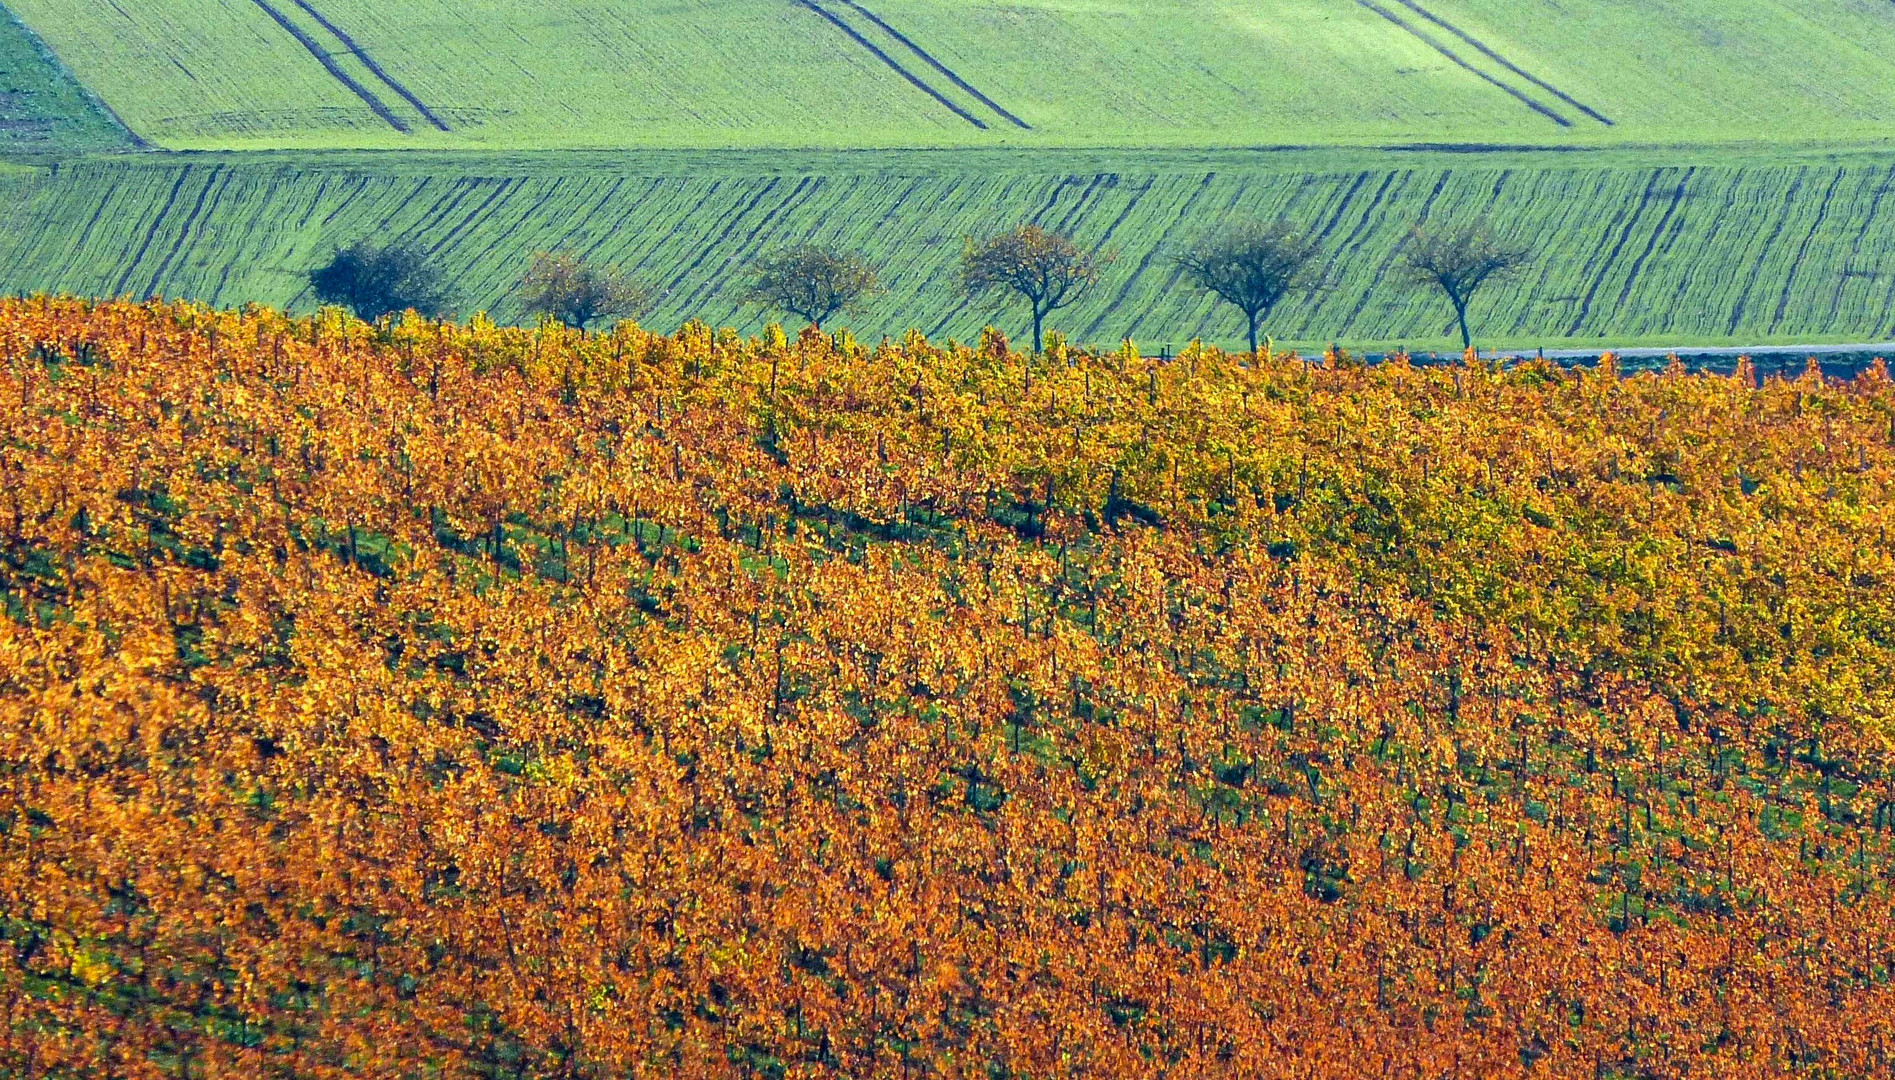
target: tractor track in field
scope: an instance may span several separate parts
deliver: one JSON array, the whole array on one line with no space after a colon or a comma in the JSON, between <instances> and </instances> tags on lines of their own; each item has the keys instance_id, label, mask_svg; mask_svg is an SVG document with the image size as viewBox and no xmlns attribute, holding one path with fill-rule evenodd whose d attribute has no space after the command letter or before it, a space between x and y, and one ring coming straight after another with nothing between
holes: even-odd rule
<instances>
[{"instance_id":1,"label":"tractor track in field","mask_svg":"<svg viewBox=\"0 0 1895 1080\"><path fill-rule=\"evenodd\" d=\"M836 27L905 80L978 129L985 130L990 126L904 66L900 62L862 34L858 30L814 0L796 0L799 4Z\"/></svg>"},{"instance_id":2,"label":"tractor track in field","mask_svg":"<svg viewBox=\"0 0 1895 1080\"><path fill-rule=\"evenodd\" d=\"M952 83L1009 122L1024 130L1032 130L1031 125L995 102L900 31L855 0L840 0L845 6L859 13L914 53Z\"/></svg>"},{"instance_id":3,"label":"tractor track in field","mask_svg":"<svg viewBox=\"0 0 1895 1080\"><path fill-rule=\"evenodd\" d=\"M1529 108L1565 128L1574 127L1571 120L1519 89L1480 69L1437 39L1376 0L1356 0L1358 5L1373 12L1435 50L1454 64L1513 97Z\"/></svg>"},{"instance_id":4,"label":"tractor track in field","mask_svg":"<svg viewBox=\"0 0 1895 1080\"><path fill-rule=\"evenodd\" d=\"M335 62L333 55L271 3L267 0L251 0L254 4L294 38L335 79L359 98L380 118L397 131L405 134L412 133L412 128L389 108L387 104Z\"/></svg>"},{"instance_id":5,"label":"tractor track in field","mask_svg":"<svg viewBox=\"0 0 1895 1080\"><path fill-rule=\"evenodd\" d=\"M1808 231L1790 265L1790 272L1786 277L1783 289L1768 332L1774 334L1786 317L1798 271L1804 266L1811 245L1827 220L1836 193L1846 176L1848 171L1839 168L1836 175L1827 188Z\"/></svg>"},{"instance_id":6,"label":"tractor track in field","mask_svg":"<svg viewBox=\"0 0 1895 1080\"><path fill-rule=\"evenodd\" d=\"M1442 18L1413 0L1398 0L1402 5L1433 24L1452 34L1510 72L1547 92L1592 119L1607 126L1615 126L1615 122L1551 84L1515 64L1483 42Z\"/></svg>"},{"instance_id":7,"label":"tractor track in field","mask_svg":"<svg viewBox=\"0 0 1895 1080\"><path fill-rule=\"evenodd\" d=\"M448 132L452 129L418 97L389 73L347 33L334 24L307 0L291 0L295 5L306 13L335 38L380 81L409 104L434 127L443 132Z\"/></svg>"},{"instance_id":8,"label":"tractor track in field","mask_svg":"<svg viewBox=\"0 0 1895 1080\"><path fill-rule=\"evenodd\" d=\"M176 203L185 184L191 175L191 167L187 165L180 170L170 193L164 205L154 217L136 253L125 263L125 267L112 291L114 295L124 296L130 286L132 276L149 251L163 223Z\"/></svg>"}]
</instances>

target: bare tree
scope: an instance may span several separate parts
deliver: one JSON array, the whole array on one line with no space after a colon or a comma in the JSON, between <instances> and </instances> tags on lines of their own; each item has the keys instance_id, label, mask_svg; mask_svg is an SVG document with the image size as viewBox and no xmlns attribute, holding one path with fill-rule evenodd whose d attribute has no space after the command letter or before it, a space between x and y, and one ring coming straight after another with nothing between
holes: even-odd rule
<instances>
[{"instance_id":1,"label":"bare tree","mask_svg":"<svg viewBox=\"0 0 1895 1080\"><path fill-rule=\"evenodd\" d=\"M1247 318L1250 353L1257 353L1259 325L1289 292L1306 284L1306 276L1317 247L1283 223L1269 224L1246 221L1206 237L1176 261L1195 283L1241 310Z\"/></svg>"},{"instance_id":2,"label":"bare tree","mask_svg":"<svg viewBox=\"0 0 1895 1080\"><path fill-rule=\"evenodd\" d=\"M569 251L539 253L522 281L523 301L527 311L550 315L568 326L582 330L599 319L628 317L646 308L651 300L650 292L615 267L590 264Z\"/></svg>"},{"instance_id":3,"label":"bare tree","mask_svg":"<svg viewBox=\"0 0 1895 1080\"><path fill-rule=\"evenodd\" d=\"M446 314L451 304L451 289L420 247L401 243L379 247L365 242L338 249L329 262L309 273L308 280L319 302L346 306L363 320L375 320L385 315L410 310L433 319Z\"/></svg>"},{"instance_id":4,"label":"bare tree","mask_svg":"<svg viewBox=\"0 0 1895 1080\"><path fill-rule=\"evenodd\" d=\"M1433 233L1418 227L1411 233L1405 256L1409 280L1417 284L1438 286L1454 308L1464 348L1472 348L1472 342L1467 320L1467 309L1474 294L1487 282L1508 276L1526 264L1530 254L1526 249L1502 246L1493 236L1490 227L1483 222L1449 233Z\"/></svg>"},{"instance_id":5,"label":"bare tree","mask_svg":"<svg viewBox=\"0 0 1895 1080\"><path fill-rule=\"evenodd\" d=\"M1043 323L1048 314L1076 302L1099 277L1101 269L1111 261L1111 255L1087 252L1063 235L1049 232L1036 225L1025 225L978 242L969 237L963 256L963 284L970 297L997 291L1017 295L1031 305L1035 352L1043 350Z\"/></svg>"},{"instance_id":6,"label":"bare tree","mask_svg":"<svg viewBox=\"0 0 1895 1080\"><path fill-rule=\"evenodd\" d=\"M841 312L858 310L861 302L882 291L875 268L860 254L814 245L798 245L773 252L757 260L750 268L750 280L745 293L746 302L789 312L820 328L824 322Z\"/></svg>"}]
</instances>

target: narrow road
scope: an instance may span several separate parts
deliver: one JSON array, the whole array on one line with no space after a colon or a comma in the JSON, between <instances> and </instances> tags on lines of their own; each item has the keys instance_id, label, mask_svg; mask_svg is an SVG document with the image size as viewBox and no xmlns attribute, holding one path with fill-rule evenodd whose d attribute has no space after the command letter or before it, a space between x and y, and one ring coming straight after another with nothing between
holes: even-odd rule
<instances>
[{"instance_id":1,"label":"narrow road","mask_svg":"<svg viewBox=\"0 0 1895 1080\"><path fill-rule=\"evenodd\" d=\"M1882 343L1731 347L1661 347L1569 349L1551 350L1480 350L1482 358L1526 359L1541 355L1551 359L1594 359L1609 351L1616 357L1627 359L1663 359L1673 354L1693 358L1735 358L1748 356L1754 359L1765 357L1803 359L1813 356L1817 357L1843 355L1876 355L1895 358L1895 341Z\"/></svg>"}]
</instances>

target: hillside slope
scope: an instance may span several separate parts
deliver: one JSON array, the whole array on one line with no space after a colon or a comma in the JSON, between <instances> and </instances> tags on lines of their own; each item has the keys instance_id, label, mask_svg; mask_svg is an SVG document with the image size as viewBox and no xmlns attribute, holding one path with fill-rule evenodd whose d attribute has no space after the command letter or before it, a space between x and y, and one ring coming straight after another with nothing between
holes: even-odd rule
<instances>
[{"instance_id":1,"label":"hillside slope","mask_svg":"<svg viewBox=\"0 0 1895 1080\"><path fill-rule=\"evenodd\" d=\"M1194 145L1424 141L1573 144L1881 138L1895 118L1895 80L1882 60L1895 51L1895 5L1851 0L1660 0L1632 5L1594 0L762 0L687 0L659 5L620 0L211 0L12 0L12 6L142 137L171 148L789 146Z\"/></svg>"},{"instance_id":2,"label":"hillside slope","mask_svg":"<svg viewBox=\"0 0 1895 1080\"><path fill-rule=\"evenodd\" d=\"M1143 154L642 155L634 160L579 157L464 160L455 156L373 161L239 156L78 164L16 184L0 249L0 289L312 306L305 275L337 246L366 238L416 241L456 280L461 309L520 319L516 283L535 251L564 247L624 266L663 294L648 322L667 329L693 317L755 331L771 315L739 304L740 271L766 248L809 239L858 246L883 265L889 293L850 321L865 337L916 329L970 340L988 322L1018 333L1021 313L964 300L956 282L963 237L1030 219L1118 253L1097 289L1051 323L1077 340L1113 342L1128 334L1147 344L1239 340L1242 320L1183 283L1172 257L1202 231L1231 216L1284 217L1319 239L1330 273L1318 290L1293 296L1266 327L1283 341L1448 348L1448 308L1434 295L1399 280L1399 248L1413 226L1486 219L1535 253L1529 271L1482 294L1473 311L1476 333L1485 345L1740 343L1883 340L1895 323L1895 157L1763 158L1740 164L1709 154L1657 168L1611 157L1581 164L1571 155Z\"/></svg>"}]
</instances>

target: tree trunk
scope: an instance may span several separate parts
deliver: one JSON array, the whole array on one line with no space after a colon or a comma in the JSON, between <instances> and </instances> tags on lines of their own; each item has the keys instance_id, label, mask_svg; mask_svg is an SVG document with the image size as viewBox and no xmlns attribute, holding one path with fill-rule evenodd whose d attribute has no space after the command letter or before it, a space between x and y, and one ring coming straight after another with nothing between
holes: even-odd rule
<instances>
[{"instance_id":1,"label":"tree trunk","mask_svg":"<svg viewBox=\"0 0 1895 1080\"><path fill-rule=\"evenodd\" d=\"M1251 312L1246 314L1248 319L1248 335L1249 351L1254 358L1258 351L1258 313Z\"/></svg>"},{"instance_id":2,"label":"tree trunk","mask_svg":"<svg viewBox=\"0 0 1895 1080\"><path fill-rule=\"evenodd\" d=\"M1033 327L1034 353L1043 353L1043 325L1044 313L1036 306L1034 310Z\"/></svg>"},{"instance_id":3,"label":"tree trunk","mask_svg":"<svg viewBox=\"0 0 1895 1080\"><path fill-rule=\"evenodd\" d=\"M1456 299L1454 303L1460 332L1463 339L1464 350L1472 347L1471 338L1466 319L1466 301Z\"/></svg>"}]
</instances>

